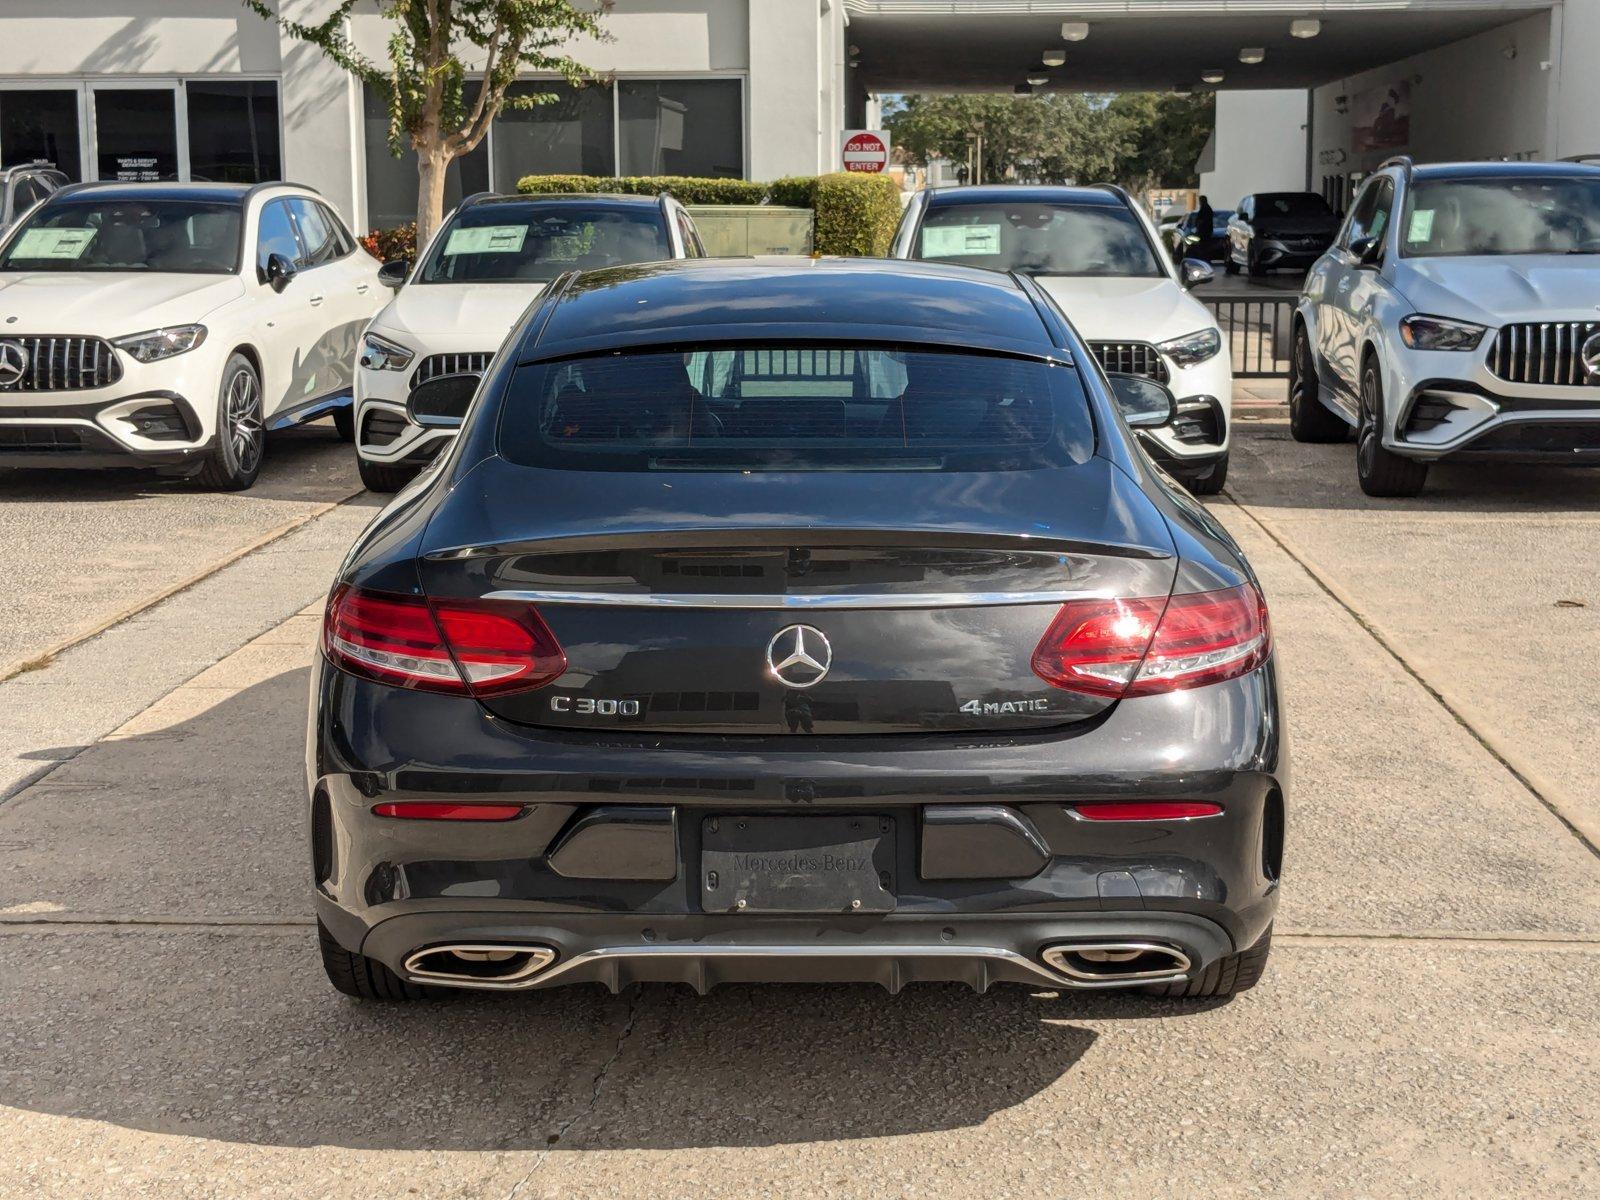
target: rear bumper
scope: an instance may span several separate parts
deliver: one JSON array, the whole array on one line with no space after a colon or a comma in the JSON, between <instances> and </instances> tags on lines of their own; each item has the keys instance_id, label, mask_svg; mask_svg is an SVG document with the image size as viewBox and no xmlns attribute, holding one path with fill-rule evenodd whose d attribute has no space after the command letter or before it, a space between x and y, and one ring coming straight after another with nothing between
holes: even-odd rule
<instances>
[{"instance_id":1,"label":"rear bumper","mask_svg":"<svg viewBox=\"0 0 1600 1200\"><path fill-rule=\"evenodd\" d=\"M556 960L531 986L586 981L680 980L701 986L732 979L871 979L889 986L922 978L1080 985L1045 966L1039 954L1053 943L1109 936L1157 941L1180 949L1196 970L1259 939L1276 911L1288 764L1272 662L1250 676L1189 692L1122 702L1102 718L1050 734L750 738L607 736L521 728L490 718L474 701L396 690L340 673L319 659L314 675L308 759L312 850L319 916L338 942L404 973L408 956L426 946L487 940L552 948ZM701 829L710 815L878 814L890 818L894 905L890 913L766 915L708 911L702 903ZM1043 857L963 879L928 864L929 812L959 806L1004 809L1036 832ZM668 821L665 843L607 842L601 866L573 869L560 852L580 826L647 811ZM1075 800L1212 799L1224 812L1188 822L1084 822L1069 807ZM374 804L405 800L515 802L529 806L517 820L492 823L405 820L377 816ZM943 861L992 862L980 838L944 845Z\"/></svg>"}]
</instances>

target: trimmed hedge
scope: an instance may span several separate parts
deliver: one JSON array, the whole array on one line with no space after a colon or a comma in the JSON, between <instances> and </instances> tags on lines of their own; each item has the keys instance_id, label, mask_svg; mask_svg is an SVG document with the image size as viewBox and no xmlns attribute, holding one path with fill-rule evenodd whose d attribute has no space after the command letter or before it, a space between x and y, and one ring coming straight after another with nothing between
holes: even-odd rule
<instances>
[{"instance_id":1,"label":"trimmed hedge","mask_svg":"<svg viewBox=\"0 0 1600 1200\"><path fill-rule=\"evenodd\" d=\"M573 192L642 195L655 195L666 191L683 204L761 204L767 197L766 185L741 179L707 178L666 176L605 178L583 175L530 175L518 180L518 191L525 194Z\"/></svg>"},{"instance_id":2,"label":"trimmed hedge","mask_svg":"<svg viewBox=\"0 0 1600 1200\"><path fill-rule=\"evenodd\" d=\"M787 177L765 184L745 180L663 176L607 178L579 175L532 175L518 180L520 193L589 192L655 195L667 191L683 204L769 204L812 209L815 215L814 253L849 256L880 256L887 253L902 211L897 187L891 178L877 174L838 172L820 176Z\"/></svg>"},{"instance_id":3,"label":"trimmed hedge","mask_svg":"<svg viewBox=\"0 0 1600 1200\"><path fill-rule=\"evenodd\" d=\"M886 175L851 172L838 172L816 177L812 207L815 213L814 246L818 253L848 256L886 256L902 213L898 186Z\"/></svg>"}]
</instances>

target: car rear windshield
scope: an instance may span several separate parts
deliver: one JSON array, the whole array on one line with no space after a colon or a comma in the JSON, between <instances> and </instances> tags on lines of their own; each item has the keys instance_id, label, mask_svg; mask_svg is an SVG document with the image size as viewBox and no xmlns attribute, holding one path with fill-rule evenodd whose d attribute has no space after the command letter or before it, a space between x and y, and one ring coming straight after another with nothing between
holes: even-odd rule
<instances>
[{"instance_id":1,"label":"car rear windshield","mask_svg":"<svg viewBox=\"0 0 1600 1200\"><path fill-rule=\"evenodd\" d=\"M1332 217L1333 213L1321 196L1311 193L1279 193L1256 196L1255 214L1257 219L1274 216L1285 217Z\"/></svg>"},{"instance_id":2,"label":"car rear windshield","mask_svg":"<svg viewBox=\"0 0 1600 1200\"><path fill-rule=\"evenodd\" d=\"M1161 277L1164 273L1151 241L1135 216L1123 205L1020 202L934 206L925 214L919 231L916 258L1037 275L1066 276Z\"/></svg>"},{"instance_id":3,"label":"car rear windshield","mask_svg":"<svg viewBox=\"0 0 1600 1200\"><path fill-rule=\"evenodd\" d=\"M0 258L0 271L129 272L228 274L237 271L240 249L241 208L239 204L151 198L135 200L57 202L35 212L9 240Z\"/></svg>"},{"instance_id":4,"label":"car rear windshield","mask_svg":"<svg viewBox=\"0 0 1600 1200\"><path fill-rule=\"evenodd\" d=\"M1408 256L1445 256L1539 254L1600 254L1600 180L1588 177L1541 177L1422 179L1414 183L1401 233L1402 253Z\"/></svg>"},{"instance_id":5,"label":"car rear windshield","mask_svg":"<svg viewBox=\"0 0 1600 1200\"><path fill-rule=\"evenodd\" d=\"M672 257L668 237L659 211L653 206L632 210L575 203L544 203L522 205L493 203L471 207L457 214L443 231L417 279L424 283L502 282L547 282L573 269L589 270L626 263L655 261Z\"/></svg>"},{"instance_id":6,"label":"car rear windshield","mask_svg":"<svg viewBox=\"0 0 1600 1200\"><path fill-rule=\"evenodd\" d=\"M1062 466L1084 461L1094 452L1093 423L1075 369L1016 358L884 347L801 345L741 345L561 360L518 367L502 410L498 444L503 457L525 465L556 469L626 471L726 470L737 471L856 470L1000 471Z\"/></svg>"}]
</instances>

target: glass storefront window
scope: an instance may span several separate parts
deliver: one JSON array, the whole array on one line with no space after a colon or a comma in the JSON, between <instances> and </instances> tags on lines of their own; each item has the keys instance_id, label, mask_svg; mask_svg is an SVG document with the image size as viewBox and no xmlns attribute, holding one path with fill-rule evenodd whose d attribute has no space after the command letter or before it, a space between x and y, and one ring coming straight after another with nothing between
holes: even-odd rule
<instances>
[{"instance_id":1,"label":"glass storefront window","mask_svg":"<svg viewBox=\"0 0 1600 1200\"><path fill-rule=\"evenodd\" d=\"M388 113L383 97L369 88L363 88L363 104L368 224L377 229L393 228L410 222L415 219L418 184L416 153L408 149L398 159L391 154L388 145ZM447 173L444 206L447 212L466 195L489 190L489 138L485 138L474 151L453 161ZM476 97L475 85L469 84L467 90L469 103Z\"/></svg>"},{"instance_id":2,"label":"glass storefront window","mask_svg":"<svg viewBox=\"0 0 1600 1200\"><path fill-rule=\"evenodd\" d=\"M562 81L513 83L509 95L550 94L556 99L522 109L502 109L489 134L494 141L495 185L498 191L514 192L518 178L530 174L584 174L606 177L616 173L612 89L597 84L576 88Z\"/></svg>"},{"instance_id":3,"label":"glass storefront window","mask_svg":"<svg viewBox=\"0 0 1600 1200\"><path fill-rule=\"evenodd\" d=\"M193 180L244 183L272 181L283 178L280 150L278 84L273 81L190 80L186 84L190 176Z\"/></svg>"},{"instance_id":4,"label":"glass storefront window","mask_svg":"<svg viewBox=\"0 0 1600 1200\"><path fill-rule=\"evenodd\" d=\"M79 94L77 89L7 89L0 89L0 166L8 167L41 159L50 162L75 181L82 179L82 163L79 150Z\"/></svg>"},{"instance_id":5,"label":"glass storefront window","mask_svg":"<svg viewBox=\"0 0 1600 1200\"><path fill-rule=\"evenodd\" d=\"M622 175L675 175L743 178L743 121L741 88L738 80L623 80L618 83Z\"/></svg>"},{"instance_id":6,"label":"glass storefront window","mask_svg":"<svg viewBox=\"0 0 1600 1200\"><path fill-rule=\"evenodd\" d=\"M175 93L169 88L102 88L93 90L98 178L103 181L150 182L178 179L178 134L175 115Z\"/></svg>"}]
</instances>

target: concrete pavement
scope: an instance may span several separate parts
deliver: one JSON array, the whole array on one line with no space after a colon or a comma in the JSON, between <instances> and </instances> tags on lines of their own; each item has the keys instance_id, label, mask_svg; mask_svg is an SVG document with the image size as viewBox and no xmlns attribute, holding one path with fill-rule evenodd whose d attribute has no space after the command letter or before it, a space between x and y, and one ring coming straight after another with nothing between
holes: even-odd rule
<instances>
[{"instance_id":1,"label":"concrete pavement","mask_svg":"<svg viewBox=\"0 0 1600 1200\"><path fill-rule=\"evenodd\" d=\"M1379 612L1397 603L1364 549L1387 517L1341 498L1354 473L1329 447L1287 480L1271 420L1244 429L1229 498L1212 506L1249 552L1270 596L1287 689L1296 778L1277 945L1263 985L1227 1005L923 985L896 996L856 987L722 988L705 998L658 986L614 997L590 988L408 1007L353 1004L321 979L308 916L300 770L305 677L319 597L362 513L343 505L276 544L297 563L252 576L252 607L210 609L217 642L180 668L92 670L101 653L141 661L112 632L0 687L0 710L16 711L46 686L97 700L103 731L0 809L0 1196L543 1196L952 1195L1589 1196L1600 1190L1594 1074L1600 1067L1600 859L1434 693L1407 656L1426 628L1395 625L1393 648L1326 585ZM1453 548L1417 579L1432 597L1492 596L1497 572L1531 598L1540 568L1583 552L1588 526L1565 518L1545 526L1530 483L1524 519L1540 527L1538 558L1517 557L1499 525L1442 514ZM171 644L198 587L148 612L145 645ZM1546 640L1526 643L1528 673L1585 645L1548 622ZM1471 641L1477 661L1443 683L1491 673L1495 648ZM7 754L20 760L41 734L7 728ZM1484 708L1492 734L1520 742L1523 731ZM1390 547L1406 572L1422 538ZM1308 569L1299 544L1314 537L1322 556Z\"/></svg>"}]
</instances>

